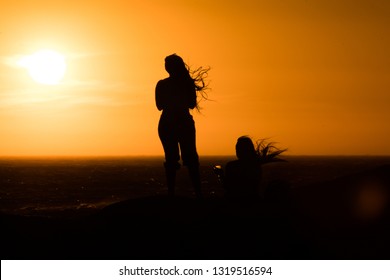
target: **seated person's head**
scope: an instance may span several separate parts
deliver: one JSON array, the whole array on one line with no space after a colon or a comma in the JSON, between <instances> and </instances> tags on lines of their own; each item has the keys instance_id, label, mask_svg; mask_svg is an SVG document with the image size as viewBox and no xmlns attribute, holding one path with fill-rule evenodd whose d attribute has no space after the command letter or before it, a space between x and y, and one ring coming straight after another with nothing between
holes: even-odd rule
<instances>
[{"instance_id":1,"label":"seated person's head","mask_svg":"<svg viewBox=\"0 0 390 280\"><path fill-rule=\"evenodd\" d=\"M247 136L242 136L238 138L236 145L236 154L238 159L244 159L242 160L252 159L256 157L256 153L254 145L251 139Z\"/></svg>"},{"instance_id":2,"label":"seated person's head","mask_svg":"<svg viewBox=\"0 0 390 280\"><path fill-rule=\"evenodd\" d=\"M167 56L165 59L165 68L168 73L172 76L181 76L187 74L188 74L188 69L187 71L186 65L181 57L175 54L174 54Z\"/></svg>"}]
</instances>

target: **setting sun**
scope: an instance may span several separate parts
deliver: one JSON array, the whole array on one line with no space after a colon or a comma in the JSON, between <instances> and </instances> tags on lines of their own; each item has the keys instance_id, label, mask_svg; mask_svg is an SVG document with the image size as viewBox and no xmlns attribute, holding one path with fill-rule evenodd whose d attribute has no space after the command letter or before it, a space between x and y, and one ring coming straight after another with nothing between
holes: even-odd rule
<instances>
[{"instance_id":1,"label":"setting sun","mask_svg":"<svg viewBox=\"0 0 390 280\"><path fill-rule=\"evenodd\" d=\"M22 57L19 61L19 65L27 69L32 79L38 83L50 85L54 85L59 83L65 75L66 68L66 64L64 56L59 53L55 51L45 49L34 53L34 54Z\"/></svg>"}]
</instances>

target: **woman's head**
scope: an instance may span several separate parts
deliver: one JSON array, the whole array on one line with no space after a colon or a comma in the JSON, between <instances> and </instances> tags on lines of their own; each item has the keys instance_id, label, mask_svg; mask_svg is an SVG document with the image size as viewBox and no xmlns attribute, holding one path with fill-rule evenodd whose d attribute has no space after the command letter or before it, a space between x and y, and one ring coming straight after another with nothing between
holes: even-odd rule
<instances>
[{"instance_id":1,"label":"woman's head","mask_svg":"<svg viewBox=\"0 0 390 280\"><path fill-rule=\"evenodd\" d=\"M176 54L171 54L165 58L165 68L171 77L178 78L183 82L194 87L197 93L198 100L196 106L196 108L199 112L200 110L199 102L202 100L208 100L208 96L206 91L210 90L208 89L208 83L206 83L206 79L208 75L209 67L207 68L199 67L195 70L191 70L189 66L185 63L181 57Z\"/></svg>"},{"instance_id":2,"label":"woman's head","mask_svg":"<svg viewBox=\"0 0 390 280\"><path fill-rule=\"evenodd\" d=\"M252 159L256 157L256 151L253 143L251 139L247 136L242 136L238 138L236 145L236 154L238 159L242 159L246 160L248 159Z\"/></svg>"},{"instance_id":3,"label":"woman's head","mask_svg":"<svg viewBox=\"0 0 390 280\"><path fill-rule=\"evenodd\" d=\"M166 71L171 75L169 76L180 76L189 75L189 72L186 66L186 65L181 57L175 54L174 54L167 56L165 59L165 67Z\"/></svg>"}]
</instances>

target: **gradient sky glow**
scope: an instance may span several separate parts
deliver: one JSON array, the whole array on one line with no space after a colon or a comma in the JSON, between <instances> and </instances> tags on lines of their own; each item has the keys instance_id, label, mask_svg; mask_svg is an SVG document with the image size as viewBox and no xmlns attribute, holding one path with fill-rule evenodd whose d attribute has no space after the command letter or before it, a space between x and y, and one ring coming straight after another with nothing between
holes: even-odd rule
<instances>
[{"instance_id":1,"label":"gradient sky glow","mask_svg":"<svg viewBox=\"0 0 390 280\"><path fill-rule=\"evenodd\" d=\"M0 5L0 156L51 155L162 155L163 151L156 131L160 112L155 108L154 91L157 81L167 76L164 67L164 57L173 53L180 54L190 66L210 66L210 101L201 104L202 113L193 112L197 126L198 150L200 155L220 155L233 154L236 139L242 135L250 135L254 139L269 137L294 155L308 154L341 155L390 155L390 2L386 0L278 0L272 1L250 0L233 1L177 0L128 1L110 0L79 1L67 0L12 0ZM41 85L33 81L24 69L17 66L17 59L41 49L52 49L63 54L67 63L65 78L59 85Z\"/></svg>"}]
</instances>

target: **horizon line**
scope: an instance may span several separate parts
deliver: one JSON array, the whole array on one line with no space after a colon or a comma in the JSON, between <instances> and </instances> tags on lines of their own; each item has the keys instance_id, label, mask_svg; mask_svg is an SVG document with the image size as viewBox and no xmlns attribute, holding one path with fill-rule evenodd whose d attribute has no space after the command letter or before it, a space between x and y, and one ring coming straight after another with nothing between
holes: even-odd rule
<instances>
[{"instance_id":1,"label":"horizon line","mask_svg":"<svg viewBox=\"0 0 390 280\"><path fill-rule=\"evenodd\" d=\"M0 159L11 158L164 158L164 155L160 154L161 155L141 155L143 154L137 155L79 155L76 154L72 155L0 155ZM286 155L281 155L281 157L390 157L390 154L288 154ZM205 155L199 155L199 158L206 157L236 157L236 154L209 154Z\"/></svg>"}]
</instances>

